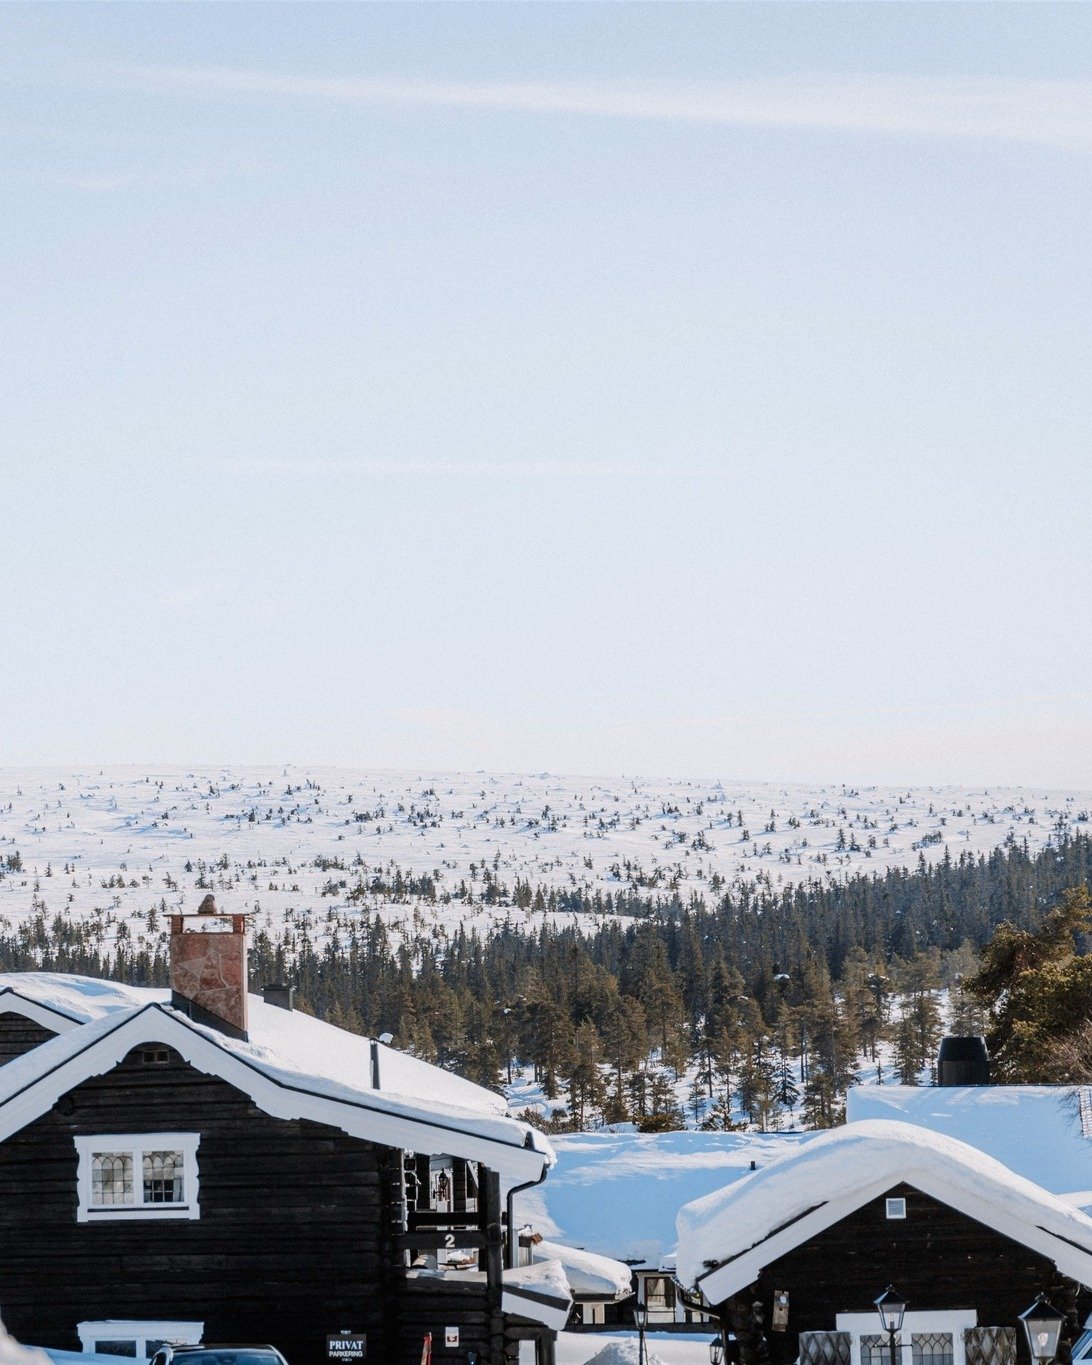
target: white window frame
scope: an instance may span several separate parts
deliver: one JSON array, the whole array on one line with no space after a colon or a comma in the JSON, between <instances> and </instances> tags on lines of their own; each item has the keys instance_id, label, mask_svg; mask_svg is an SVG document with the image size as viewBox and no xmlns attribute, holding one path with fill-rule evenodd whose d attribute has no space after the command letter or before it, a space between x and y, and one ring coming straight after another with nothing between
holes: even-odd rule
<instances>
[{"instance_id":1,"label":"white window frame","mask_svg":"<svg viewBox=\"0 0 1092 1365\"><path fill-rule=\"evenodd\" d=\"M106 1221L181 1219L199 1219L199 1174L197 1153L201 1135L195 1133L142 1133L138 1134L106 1134L74 1137L78 1158L77 1180L78 1192L77 1221L83 1223ZM92 1165L94 1153L130 1154L133 1164L134 1203L127 1205L92 1206ZM176 1204L143 1202L143 1154L150 1151L182 1151L184 1160L183 1175L184 1204Z\"/></svg>"},{"instance_id":2,"label":"white window frame","mask_svg":"<svg viewBox=\"0 0 1092 1365\"><path fill-rule=\"evenodd\" d=\"M188 1345L199 1345L204 1334L204 1323L192 1321L118 1320L83 1321L77 1325L82 1354L94 1354L97 1340L134 1341L137 1360L151 1358L146 1345L149 1340L173 1342ZM131 1357L115 1357L120 1361Z\"/></svg>"},{"instance_id":3,"label":"white window frame","mask_svg":"<svg viewBox=\"0 0 1092 1365\"><path fill-rule=\"evenodd\" d=\"M889 1220L895 1220L906 1219L907 1215L907 1206L905 1197L886 1197L886 1218Z\"/></svg>"}]
</instances>

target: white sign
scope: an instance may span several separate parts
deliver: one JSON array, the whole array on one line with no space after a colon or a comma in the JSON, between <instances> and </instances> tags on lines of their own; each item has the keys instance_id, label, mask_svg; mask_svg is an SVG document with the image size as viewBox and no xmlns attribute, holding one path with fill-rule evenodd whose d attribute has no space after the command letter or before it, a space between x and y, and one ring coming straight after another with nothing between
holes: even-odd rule
<instances>
[{"instance_id":1,"label":"white sign","mask_svg":"<svg viewBox=\"0 0 1092 1365\"><path fill-rule=\"evenodd\" d=\"M457 1327L445 1327L445 1347L458 1347L460 1338L460 1329Z\"/></svg>"}]
</instances>

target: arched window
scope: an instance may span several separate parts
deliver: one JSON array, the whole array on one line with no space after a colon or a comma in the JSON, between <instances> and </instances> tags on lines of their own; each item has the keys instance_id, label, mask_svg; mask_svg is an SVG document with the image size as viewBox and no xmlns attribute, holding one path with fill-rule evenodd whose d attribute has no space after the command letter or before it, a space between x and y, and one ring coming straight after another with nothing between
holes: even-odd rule
<instances>
[{"instance_id":1,"label":"arched window","mask_svg":"<svg viewBox=\"0 0 1092 1365\"><path fill-rule=\"evenodd\" d=\"M131 1152L99 1152L92 1157L91 1207L102 1207L118 1205L132 1205L134 1201L133 1176L133 1158Z\"/></svg>"}]
</instances>

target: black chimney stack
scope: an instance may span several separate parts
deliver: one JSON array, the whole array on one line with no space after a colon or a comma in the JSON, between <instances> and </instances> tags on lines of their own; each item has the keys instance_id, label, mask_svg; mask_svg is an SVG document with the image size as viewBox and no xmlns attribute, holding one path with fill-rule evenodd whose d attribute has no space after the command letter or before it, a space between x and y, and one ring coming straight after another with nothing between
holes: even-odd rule
<instances>
[{"instance_id":1,"label":"black chimney stack","mask_svg":"<svg viewBox=\"0 0 1092 1365\"><path fill-rule=\"evenodd\" d=\"M294 987L286 984L277 983L264 985L262 992L264 1003L290 1011L294 1009Z\"/></svg>"},{"instance_id":2,"label":"black chimney stack","mask_svg":"<svg viewBox=\"0 0 1092 1365\"><path fill-rule=\"evenodd\" d=\"M942 1040L938 1054L937 1075L937 1085L943 1087L983 1086L990 1084L990 1065L984 1037L979 1036L948 1036Z\"/></svg>"}]
</instances>

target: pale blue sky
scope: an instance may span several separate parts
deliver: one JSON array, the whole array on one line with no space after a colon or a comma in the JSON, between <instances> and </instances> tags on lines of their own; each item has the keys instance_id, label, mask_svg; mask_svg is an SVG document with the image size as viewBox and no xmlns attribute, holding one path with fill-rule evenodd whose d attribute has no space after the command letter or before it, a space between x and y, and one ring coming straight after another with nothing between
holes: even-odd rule
<instances>
[{"instance_id":1,"label":"pale blue sky","mask_svg":"<svg viewBox=\"0 0 1092 1365\"><path fill-rule=\"evenodd\" d=\"M865 780L1022 781L1092 787L1092 628L1089 623L1092 8L1075 4L90 5L0 6L0 311L3 492L0 763L266 761Z\"/></svg>"}]
</instances>

